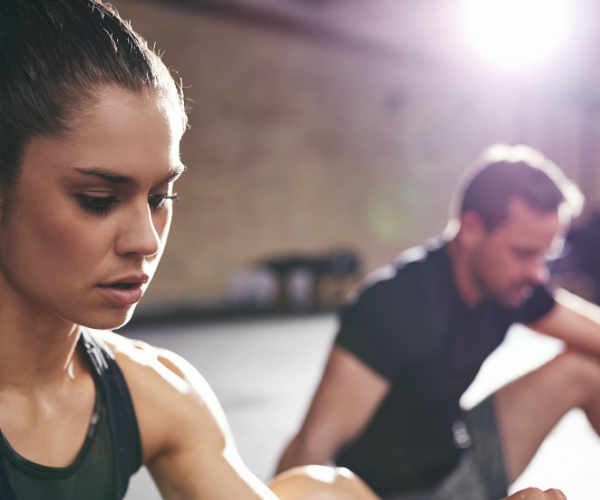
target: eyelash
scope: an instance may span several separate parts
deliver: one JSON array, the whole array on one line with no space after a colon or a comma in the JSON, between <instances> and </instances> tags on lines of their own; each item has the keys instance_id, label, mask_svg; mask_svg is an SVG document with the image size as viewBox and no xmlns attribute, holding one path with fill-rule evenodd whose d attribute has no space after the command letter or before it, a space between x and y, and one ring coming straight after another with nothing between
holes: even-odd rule
<instances>
[{"instance_id":1,"label":"eyelash","mask_svg":"<svg viewBox=\"0 0 600 500\"><path fill-rule=\"evenodd\" d=\"M152 208L152 212L154 213L162 209L167 201L170 200L173 202L178 201L179 196L176 192L172 195L153 195L149 196L149 203Z\"/></svg>"},{"instance_id":2,"label":"eyelash","mask_svg":"<svg viewBox=\"0 0 600 500\"><path fill-rule=\"evenodd\" d=\"M101 197L97 197L91 196L79 195L77 196L82 207L85 211L96 215L105 217L110 213L112 204L121 202L115 196ZM172 195L165 195L161 194L157 195L150 195L148 198L148 202L152 210L152 213L155 213L163 208L167 200L178 201L179 195L176 193Z\"/></svg>"}]
</instances>

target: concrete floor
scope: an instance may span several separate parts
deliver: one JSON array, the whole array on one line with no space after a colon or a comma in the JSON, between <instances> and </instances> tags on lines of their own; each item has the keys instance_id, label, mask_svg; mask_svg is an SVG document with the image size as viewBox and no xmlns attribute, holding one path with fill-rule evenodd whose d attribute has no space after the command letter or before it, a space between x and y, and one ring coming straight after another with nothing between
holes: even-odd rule
<instances>
[{"instance_id":1,"label":"concrete floor","mask_svg":"<svg viewBox=\"0 0 600 500\"><path fill-rule=\"evenodd\" d=\"M135 329L127 331L127 335L176 352L190 361L205 377L217 395L229 419L242 459L260 479L267 480L271 477L279 455L286 443L298 428L320 377L336 328L336 319L332 314L307 318L267 320ZM569 500L600 499L600 441L581 412L576 409L567 415L545 441L529 467L513 486L513 490L529 486L562 488ZM468 407L508 381L552 358L561 348L560 343L517 326L510 331L506 340L485 363L478 377L463 397L463 404ZM142 469L132 480L125 500L157 500L161 498L146 470Z\"/></svg>"}]
</instances>

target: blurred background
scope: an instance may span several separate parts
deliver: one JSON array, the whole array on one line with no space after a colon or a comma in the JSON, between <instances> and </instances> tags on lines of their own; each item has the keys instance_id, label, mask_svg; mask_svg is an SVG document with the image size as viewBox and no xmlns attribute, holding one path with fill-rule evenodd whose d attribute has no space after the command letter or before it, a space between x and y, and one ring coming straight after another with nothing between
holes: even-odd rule
<instances>
[{"instance_id":1,"label":"blurred background","mask_svg":"<svg viewBox=\"0 0 600 500\"><path fill-rule=\"evenodd\" d=\"M182 157L189 170L175 187L182 200L177 204L169 243L153 282L125 333L171 348L192 359L217 392L229 416L244 458L262 479L268 479L279 451L301 420L321 370L336 327L334 311L360 277L392 259L397 253L443 231L453 188L466 166L491 143L526 144L540 149L580 185L586 196L585 213L576 221L566 256L553 266L562 285L594 301L599 297L600 241L595 243L600 205L600 33L596 28L600 1L579 0L113 0L115 7L162 55L185 88L191 127L182 141ZM526 333L512 353L557 351L554 344L537 344ZM582 445L595 454L600 448L593 433L579 431ZM153 498L143 480L135 484L128 498ZM555 452L580 454L573 440ZM489 391L503 379L499 368L486 386ZM593 473L589 473L584 486L598 495ZM543 468L550 479L558 477L550 459ZM289 313L319 313L299 319L280 317ZM254 315L278 315L276 319L246 319ZM518 355L501 366L519 367ZM573 469L565 475L583 483ZM577 430L586 424L575 416Z\"/></svg>"},{"instance_id":2,"label":"blurred background","mask_svg":"<svg viewBox=\"0 0 600 500\"><path fill-rule=\"evenodd\" d=\"M200 311L249 306L285 308L335 305L361 274L386 263L401 250L439 233L445 225L451 193L459 175L484 147L495 142L522 143L539 148L581 185L587 196L586 215L596 211L600 190L598 132L600 105L600 38L594 24L600 14L600 3L588 0L115 0L115 6L149 42L164 52L163 59L182 81L188 101L191 127L182 140L182 157L189 170L176 186L180 195L169 243L154 283L138 308L138 316L182 309ZM338 271L326 261L341 255Z\"/></svg>"}]
</instances>

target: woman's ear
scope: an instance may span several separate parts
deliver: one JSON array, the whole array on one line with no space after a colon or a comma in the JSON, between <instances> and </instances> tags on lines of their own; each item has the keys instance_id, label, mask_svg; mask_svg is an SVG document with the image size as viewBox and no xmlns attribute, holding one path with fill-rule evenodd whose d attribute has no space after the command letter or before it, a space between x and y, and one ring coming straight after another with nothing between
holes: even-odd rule
<instances>
[{"instance_id":1,"label":"woman's ear","mask_svg":"<svg viewBox=\"0 0 600 500\"><path fill-rule=\"evenodd\" d=\"M472 249L480 247L481 243L487 232L485 224L482 218L477 213L470 211L461 214L460 225L460 229L456 237L461 246L466 249Z\"/></svg>"}]
</instances>

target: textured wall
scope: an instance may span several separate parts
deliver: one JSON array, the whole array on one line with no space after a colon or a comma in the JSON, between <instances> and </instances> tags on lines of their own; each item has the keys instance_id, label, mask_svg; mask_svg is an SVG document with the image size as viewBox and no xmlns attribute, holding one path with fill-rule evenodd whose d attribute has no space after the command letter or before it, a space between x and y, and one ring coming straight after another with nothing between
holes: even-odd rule
<instances>
[{"instance_id":1,"label":"textured wall","mask_svg":"<svg viewBox=\"0 0 600 500\"><path fill-rule=\"evenodd\" d=\"M133 27L164 52L163 60L182 77L191 108L189 115L191 125L182 142L182 156L189 169L176 186L183 199L177 204L170 240L154 283L140 307L161 303L218 301L233 273L264 257L295 251L317 253L340 247L359 250L368 271L390 260L399 250L440 232L445 223L452 187L464 167L490 142L524 140L543 148L573 176L581 177L578 155L580 114L569 100L551 99L552 106L538 104L541 98L524 95L516 102L505 88L484 87L477 80L396 57L325 42L210 15L190 8L133 0L115 0L115 5L124 17L133 20Z\"/></svg>"}]
</instances>

